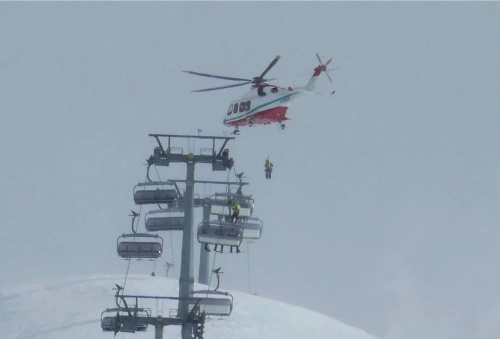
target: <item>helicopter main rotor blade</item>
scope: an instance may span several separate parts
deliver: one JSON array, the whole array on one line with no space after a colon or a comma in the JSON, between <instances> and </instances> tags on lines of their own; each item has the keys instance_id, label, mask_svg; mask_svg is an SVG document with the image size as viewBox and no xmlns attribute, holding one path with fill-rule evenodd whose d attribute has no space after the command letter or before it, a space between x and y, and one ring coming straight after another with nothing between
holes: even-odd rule
<instances>
[{"instance_id":1,"label":"helicopter main rotor blade","mask_svg":"<svg viewBox=\"0 0 500 339\"><path fill-rule=\"evenodd\" d=\"M280 58L280 56L278 54L274 59L268 66L262 74L260 75L259 80L261 81L265 81L264 78L264 77L271 68L275 66L275 65L278 61Z\"/></svg>"},{"instance_id":2,"label":"helicopter main rotor blade","mask_svg":"<svg viewBox=\"0 0 500 339\"><path fill-rule=\"evenodd\" d=\"M321 66L322 64L323 66L323 63L320 58L318 53L316 53L317 58Z\"/></svg>"},{"instance_id":3,"label":"helicopter main rotor blade","mask_svg":"<svg viewBox=\"0 0 500 339\"><path fill-rule=\"evenodd\" d=\"M200 76L209 77L226 80L237 81L247 81L251 82L252 80L250 79L238 78L223 76L214 75L210 74L197 72L191 71L183 71L183 72L191 74Z\"/></svg>"},{"instance_id":4,"label":"helicopter main rotor blade","mask_svg":"<svg viewBox=\"0 0 500 339\"><path fill-rule=\"evenodd\" d=\"M326 74L328 78L331 83L333 82L328 72L328 71L325 70L325 74Z\"/></svg>"},{"instance_id":5,"label":"helicopter main rotor blade","mask_svg":"<svg viewBox=\"0 0 500 339\"><path fill-rule=\"evenodd\" d=\"M242 86L251 83L251 81L246 81L248 82L245 82L237 84L223 86L217 87L208 88L204 89L190 91L193 92L203 92L217 90L229 88Z\"/></svg>"}]
</instances>

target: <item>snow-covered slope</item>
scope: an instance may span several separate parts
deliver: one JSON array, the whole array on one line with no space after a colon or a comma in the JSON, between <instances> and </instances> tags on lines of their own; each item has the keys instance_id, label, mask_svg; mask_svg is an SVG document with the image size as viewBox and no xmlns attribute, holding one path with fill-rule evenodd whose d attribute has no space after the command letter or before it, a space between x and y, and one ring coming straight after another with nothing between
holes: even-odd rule
<instances>
[{"instance_id":1,"label":"snow-covered slope","mask_svg":"<svg viewBox=\"0 0 500 339\"><path fill-rule=\"evenodd\" d=\"M43 338L78 339L101 338L113 339L113 334L102 332L100 325L100 313L107 308L115 307L113 287L117 284L124 285L124 277L100 276L68 278L64 280L20 285L3 288L0 292L0 318L1 338L12 339ZM234 308L230 317L214 317L207 319L205 327L205 338L271 339L316 338L345 339L375 339L371 335L313 311L272 300L239 292L232 292L234 299ZM166 278L134 275L127 278L125 294L176 296L178 292L178 281ZM148 305L139 305L151 308L154 316L159 312L167 316L169 309L174 309L177 304L152 302ZM154 328L149 328L147 332L131 334L123 333L116 334L118 338L154 338ZM164 329L164 338L180 338L180 328L172 326Z\"/></svg>"}]
</instances>

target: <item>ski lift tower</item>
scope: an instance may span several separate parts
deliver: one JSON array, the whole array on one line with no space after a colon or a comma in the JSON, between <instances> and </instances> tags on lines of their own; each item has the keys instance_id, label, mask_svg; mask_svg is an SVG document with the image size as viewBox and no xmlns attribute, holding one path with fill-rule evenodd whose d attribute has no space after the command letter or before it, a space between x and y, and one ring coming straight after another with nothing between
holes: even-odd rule
<instances>
[{"instance_id":1,"label":"ski lift tower","mask_svg":"<svg viewBox=\"0 0 500 339\"><path fill-rule=\"evenodd\" d=\"M193 264L194 250L193 246L194 232L194 193L195 175L194 177L195 164L199 163L212 164L212 171L225 171L232 168L234 161L229 155L229 150L225 148L229 140L235 139L233 137L201 136L195 135L150 134L150 136L156 139L159 147L155 147L153 155L148 160L148 165L164 166L168 166L172 163L187 163L186 184L186 189L184 198L185 218L185 226L183 231L179 288L178 317L182 319L187 319L190 313L189 308L189 300L193 298L194 284L194 273ZM201 152L197 155L191 152L184 154L183 148L173 147L172 141L182 139L195 142L198 140L212 140L212 147L210 152ZM182 339L192 339L194 328L192 323L187 321L182 323ZM222 143L220 147L215 145Z\"/></svg>"}]
</instances>

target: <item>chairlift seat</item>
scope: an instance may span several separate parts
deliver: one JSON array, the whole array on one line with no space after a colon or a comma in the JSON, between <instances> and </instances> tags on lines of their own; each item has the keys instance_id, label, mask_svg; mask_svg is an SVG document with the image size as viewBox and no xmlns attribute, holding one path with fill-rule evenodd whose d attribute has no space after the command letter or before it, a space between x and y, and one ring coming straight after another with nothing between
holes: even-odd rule
<instances>
[{"instance_id":1,"label":"chairlift seat","mask_svg":"<svg viewBox=\"0 0 500 339\"><path fill-rule=\"evenodd\" d=\"M197 234L198 240L200 243L218 245L236 246L240 246L243 238L243 229L236 224L227 222L219 221L212 221L208 222L203 222L199 224Z\"/></svg>"},{"instance_id":2,"label":"chairlift seat","mask_svg":"<svg viewBox=\"0 0 500 339\"><path fill-rule=\"evenodd\" d=\"M202 298L193 300L188 303L189 311L191 311L197 302L201 312L205 312L206 315L219 316L228 316L232 313L233 304L232 299L228 298L211 298L205 297L207 298Z\"/></svg>"},{"instance_id":3,"label":"chairlift seat","mask_svg":"<svg viewBox=\"0 0 500 339\"><path fill-rule=\"evenodd\" d=\"M210 214L214 215L223 216L230 216L232 213L232 206L228 204L227 200L212 200L210 207ZM239 217L250 217L253 212L253 205L251 202L244 201L240 202L239 201L240 207Z\"/></svg>"},{"instance_id":4,"label":"chairlift seat","mask_svg":"<svg viewBox=\"0 0 500 339\"><path fill-rule=\"evenodd\" d=\"M134 258L141 259L146 258L150 259L159 258L162 253L162 244L159 242L139 242L127 241L123 241L118 244L117 249L118 255L123 258L128 259Z\"/></svg>"},{"instance_id":5,"label":"chairlift seat","mask_svg":"<svg viewBox=\"0 0 500 339\"><path fill-rule=\"evenodd\" d=\"M248 221L241 223L236 224L241 227L243 230L243 238L246 239L259 239L261 236L263 228L263 223L259 220L261 219L253 218L249 218Z\"/></svg>"},{"instance_id":6,"label":"chairlift seat","mask_svg":"<svg viewBox=\"0 0 500 339\"><path fill-rule=\"evenodd\" d=\"M151 232L160 231L172 231L183 230L185 222L184 216L173 216L171 217L151 217L146 220L145 226L147 230Z\"/></svg>"},{"instance_id":7,"label":"chairlift seat","mask_svg":"<svg viewBox=\"0 0 500 339\"><path fill-rule=\"evenodd\" d=\"M120 330L120 332L131 333L139 332L143 332L147 330L148 325L144 323L140 323L138 318L136 318L128 316L121 316L120 319L122 326Z\"/></svg>"},{"instance_id":8,"label":"chairlift seat","mask_svg":"<svg viewBox=\"0 0 500 339\"><path fill-rule=\"evenodd\" d=\"M131 316L127 313L130 311L126 308L110 308L112 309L107 309L101 313L101 327L104 332L126 332L128 333L143 332L147 330L148 324L141 321L141 316L149 317L151 312L144 308L136 309L130 309L133 311L137 311L137 314ZM110 313L116 313L112 316L104 316Z\"/></svg>"},{"instance_id":9,"label":"chairlift seat","mask_svg":"<svg viewBox=\"0 0 500 339\"><path fill-rule=\"evenodd\" d=\"M146 213L145 220L146 218L145 226L148 232L164 231L170 231L183 230L185 222L184 212L184 208L175 207L171 207L167 209L152 210Z\"/></svg>"},{"instance_id":10,"label":"chairlift seat","mask_svg":"<svg viewBox=\"0 0 500 339\"><path fill-rule=\"evenodd\" d=\"M152 190L139 190L135 191L134 196L134 201L137 205L148 204L162 204L160 203L168 204L174 202L178 199L178 192L174 189L156 189Z\"/></svg>"},{"instance_id":11,"label":"chairlift seat","mask_svg":"<svg viewBox=\"0 0 500 339\"><path fill-rule=\"evenodd\" d=\"M101 321L101 327L104 332L114 332L118 330L120 326L119 325L117 321L117 317L115 316L107 316L109 317L104 317Z\"/></svg>"}]
</instances>

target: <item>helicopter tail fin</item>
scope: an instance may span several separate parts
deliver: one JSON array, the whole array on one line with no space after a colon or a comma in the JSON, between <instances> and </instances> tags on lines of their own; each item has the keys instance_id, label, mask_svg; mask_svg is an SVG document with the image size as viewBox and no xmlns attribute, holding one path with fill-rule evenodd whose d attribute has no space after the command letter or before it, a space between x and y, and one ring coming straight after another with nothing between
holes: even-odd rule
<instances>
[{"instance_id":1,"label":"helicopter tail fin","mask_svg":"<svg viewBox=\"0 0 500 339\"><path fill-rule=\"evenodd\" d=\"M319 75L323 72L325 72L331 82L333 81L332 80L327 72L327 68L328 64L332 61L331 57L327 62L323 64L317 52L316 54L317 58L320 64L316 67L314 69L313 75L305 87L306 90L310 91L314 89L316 81Z\"/></svg>"}]
</instances>

